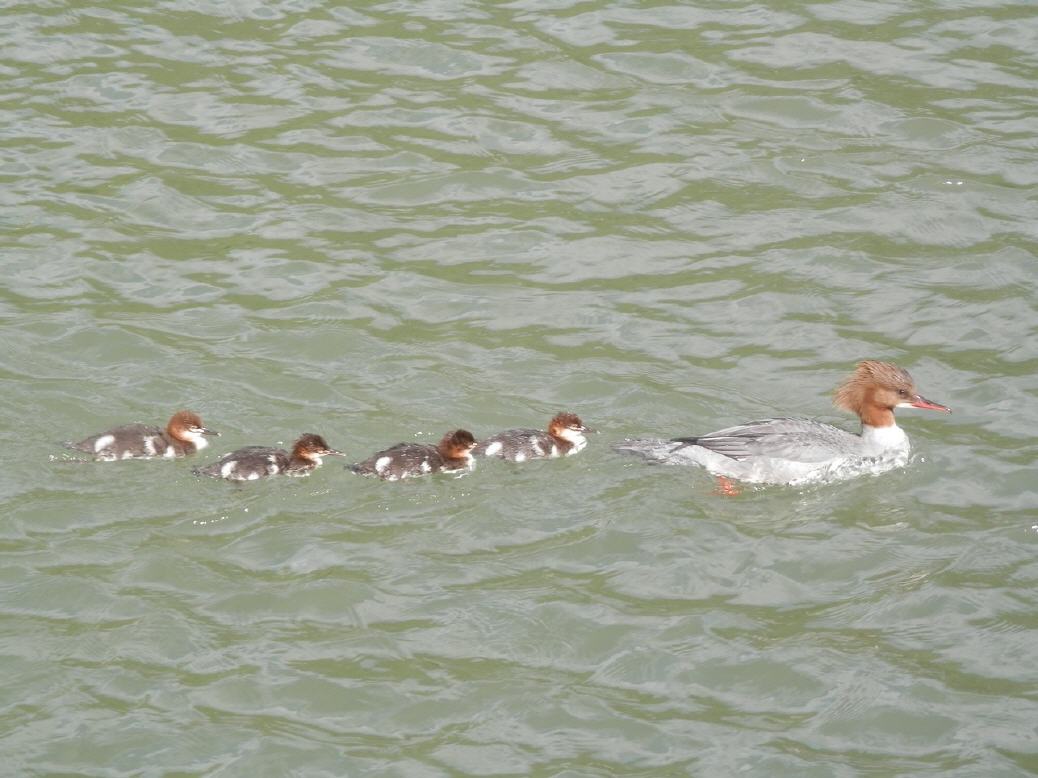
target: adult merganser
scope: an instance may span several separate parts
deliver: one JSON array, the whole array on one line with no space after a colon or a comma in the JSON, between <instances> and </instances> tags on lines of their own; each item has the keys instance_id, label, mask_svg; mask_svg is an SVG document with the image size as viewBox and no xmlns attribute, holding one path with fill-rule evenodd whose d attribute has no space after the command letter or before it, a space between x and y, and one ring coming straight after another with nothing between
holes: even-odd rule
<instances>
[{"instance_id":1,"label":"adult merganser","mask_svg":"<svg viewBox=\"0 0 1038 778\"><path fill-rule=\"evenodd\" d=\"M235 481L255 480L279 474L294 476L306 476L322 464L322 456L344 456L343 453L331 448L319 434L307 433L300 436L290 452L280 448L249 446L241 448L223 456L217 462L192 470L195 474Z\"/></svg>"},{"instance_id":2,"label":"adult merganser","mask_svg":"<svg viewBox=\"0 0 1038 778\"><path fill-rule=\"evenodd\" d=\"M552 458L575 454L585 448L588 442L583 433L592 431L583 424L579 417L572 413L559 413L550 420L546 431L531 429L512 429L501 432L482 441L472 452L474 456L497 457L515 462L520 462L537 458Z\"/></svg>"},{"instance_id":3,"label":"adult merganser","mask_svg":"<svg viewBox=\"0 0 1038 778\"><path fill-rule=\"evenodd\" d=\"M205 428L199 416L192 411L180 410L171 417L165 428L141 424L126 424L91 436L77 443L68 442L64 444L69 448L92 454L97 461L113 461L125 459L175 458L186 456L204 448L209 444L205 436L219 436L218 432Z\"/></svg>"},{"instance_id":4,"label":"adult merganser","mask_svg":"<svg viewBox=\"0 0 1038 778\"><path fill-rule=\"evenodd\" d=\"M460 429L445 434L437 446L404 442L378 452L363 461L346 467L358 474L368 476L374 475L383 480L392 481L425 475L436 472L460 473L475 468L471 451L477 444L471 432Z\"/></svg>"},{"instance_id":5,"label":"adult merganser","mask_svg":"<svg viewBox=\"0 0 1038 778\"><path fill-rule=\"evenodd\" d=\"M696 464L721 477L762 484L797 484L850 477L868 472L877 473L906 464L910 448L908 437L895 421L894 409L909 407L949 412L950 408L921 397L908 371L890 363L870 360L858 363L855 371L834 393L834 406L859 415L862 426L860 434L853 434L828 424L805 418L774 418L750 422L703 435L662 440L628 440L614 446L618 450L631 452L663 464Z\"/></svg>"}]
</instances>

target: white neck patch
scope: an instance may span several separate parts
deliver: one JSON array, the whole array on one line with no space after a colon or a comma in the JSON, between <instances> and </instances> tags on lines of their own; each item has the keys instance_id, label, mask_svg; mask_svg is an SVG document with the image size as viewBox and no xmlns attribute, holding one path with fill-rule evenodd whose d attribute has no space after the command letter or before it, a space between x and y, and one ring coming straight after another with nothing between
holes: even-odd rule
<instances>
[{"instance_id":1,"label":"white neck patch","mask_svg":"<svg viewBox=\"0 0 1038 778\"><path fill-rule=\"evenodd\" d=\"M205 448L209 445L205 436L199 433L195 433L190 430L184 430L182 433L182 440L192 443L197 450L201 450Z\"/></svg>"},{"instance_id":2,"label":"white neck patch","mask_svg":"<svg viewBox=\"0 0 1038 778\"><path fill-rule=\"evenodd\" d=\"M575 453L584 448L587 444L587 440L582 431L566 428L559 431L558 436L563 439L572 444L574 448L571 453Z\"/></svg>"},{"instance_id":3,"label":"white neck patch","mask_svg":"<svg viewBox=\"0 0 1038 778\"><path fill-rule=\"evenodd\" d=\"M895 449L909 449L909 441L905 432L895 424L889 426L875 427L868 425L862 425L861 438L866 447L878 451L887 451Z\"/></svg>"}]
</instances>

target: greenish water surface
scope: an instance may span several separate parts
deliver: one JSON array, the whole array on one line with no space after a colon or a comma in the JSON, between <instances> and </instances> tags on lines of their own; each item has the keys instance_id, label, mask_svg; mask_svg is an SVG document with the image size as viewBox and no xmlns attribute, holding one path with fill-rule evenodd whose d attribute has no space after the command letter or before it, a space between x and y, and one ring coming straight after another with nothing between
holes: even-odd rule
<instances>
[{"instance_id":1,"label":"greenish water surface","mask_svg":"<svg viewBox=\"0 0 1038 778\"><path fill-rule=\"evenodd\" d=\"M0 737L3 775L178 776L1016 776L1038 773L1038 445L1038 340L1036 240L1038 20L1032 3L949 2L511 3L53 2L0 8L0 314L3 318L0 501ZM624 436L695 434L764 415L806 415L855 427L830 406L830 391L860 358L890 359L911 370L925 395L953 407L954 415L899 413L915 449L908 468L827 487L752 489L724 498L703 471L645 466L610 450ZM237 486L194 478L190 467L241 445L285 443L310 430L357 459L398 440L430 441L458 425L480 434L542 423L564 408L600 431L578 457L519 466L490 462L469 476L386 484L356 478L331 459L314 476ZM60 444L129 420L163 423L179 407L193 408L224 435L193 461L84 464L66 461Z\"/></svg>"}]
</instances>

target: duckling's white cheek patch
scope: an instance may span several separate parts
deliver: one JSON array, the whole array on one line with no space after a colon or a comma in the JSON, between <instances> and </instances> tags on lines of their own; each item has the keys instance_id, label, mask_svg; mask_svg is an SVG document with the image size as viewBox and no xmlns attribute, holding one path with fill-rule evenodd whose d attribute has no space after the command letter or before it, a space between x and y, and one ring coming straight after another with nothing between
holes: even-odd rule
<instances>
[{"instance_id":1,"label":"duckling's white cheek patch","mask_svg":"<svg viewBox=\"0 0 1038 778\"><path fill-rule=\"evenodd\" d=\"M495 441L487 446L485 449L485 456L494 456L501 452L503 445L500 441Z\"/></svg>"},{"instance_id":2,"label":"duckling's white cheek patch","mask_svg":"<svg viewBox=\"0 0 1038 778\"><path fill-rule=\"evenodd\" d=\"M195 437L192 441L196 450L201 450L205 448L209 445L208 440L200 435Z\"/></svg>"},{"instance_id":3,"label":"duckling's white cheek patch","mask_svg":"<svg viewBox=\"0 0 1038 778\"><path fill-rule=\"evenodd\" d=\"M94 452L99 453L110 446L114 443L114 435L101 435L96 441L94 445Z\"/></svg>"}]
</instances>

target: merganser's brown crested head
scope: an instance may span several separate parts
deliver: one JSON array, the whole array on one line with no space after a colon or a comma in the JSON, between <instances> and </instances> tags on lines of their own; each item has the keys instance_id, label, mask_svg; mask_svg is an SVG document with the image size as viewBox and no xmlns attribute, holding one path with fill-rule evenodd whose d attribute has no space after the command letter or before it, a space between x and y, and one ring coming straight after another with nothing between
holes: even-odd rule
<instances>
[{"instance_id":1,"label":"merganser's brown crested head","mask_svg":"<svg viewBox=\"0 0 1038 778\"><path fill-rule=\"evenodd\" d=\"M575 414L567 412L562 412L553 417L549 423L548 428L548 432L551 436L565 440L570 441L576 438L582 437L583 433L594 431L584 425L579 417Z\"/></svg>"},{"instance_id":2,"label":"merganser's brown crested head","mask_svg":"<svg viewBox=\"0 0 1038 778\"><path fill-rule=\"evenodd\" d=\"M459 429L454 431L446 433L437 446L440 455L447 459L460 459L470 457L469 452L478 444L472 433L464 429Z\"/></svg>"},{"instance_id":3,"label":"merganser's brown crested head","mask_svg":"<svg viewBox=\"0 0 1038 778\"><path fill-rule=\"evenodd\" d=\"M305 433L299 437L293 445L292 454L292 459L302 459L319 463L322 456L346 456L343 452L331 448L321 436L313 433Z\"/></svg>"},{"instance_id":4,"label":"merganser's brown crested head","mask_svg":"<svg viewBox=\"0 0 1038 778\"><path fill-rule=\"evenodd\" d=\"M186 410L182 410L175 413L170 419L166 428L166 432L170 437L183 442L194 442L205 436L220 436L219 432L205 428L199 414Z\"/></svg>"},{"instance_id":5,"label":"merganser's brown crested head","mask_svg":"<svg viewBox=\"0 0 1038 778\"><path fill-rule=\"evenodd\" d=\"M911 376L906 370L888 362L866 360L857 364L855 372L835 391L834 406L858 415L864 424L875 427L890 426L894 424L894 409L910 407L940 411L951 413L950 408L926 399L919 393Z\"/></svg>"}]
</instances>

